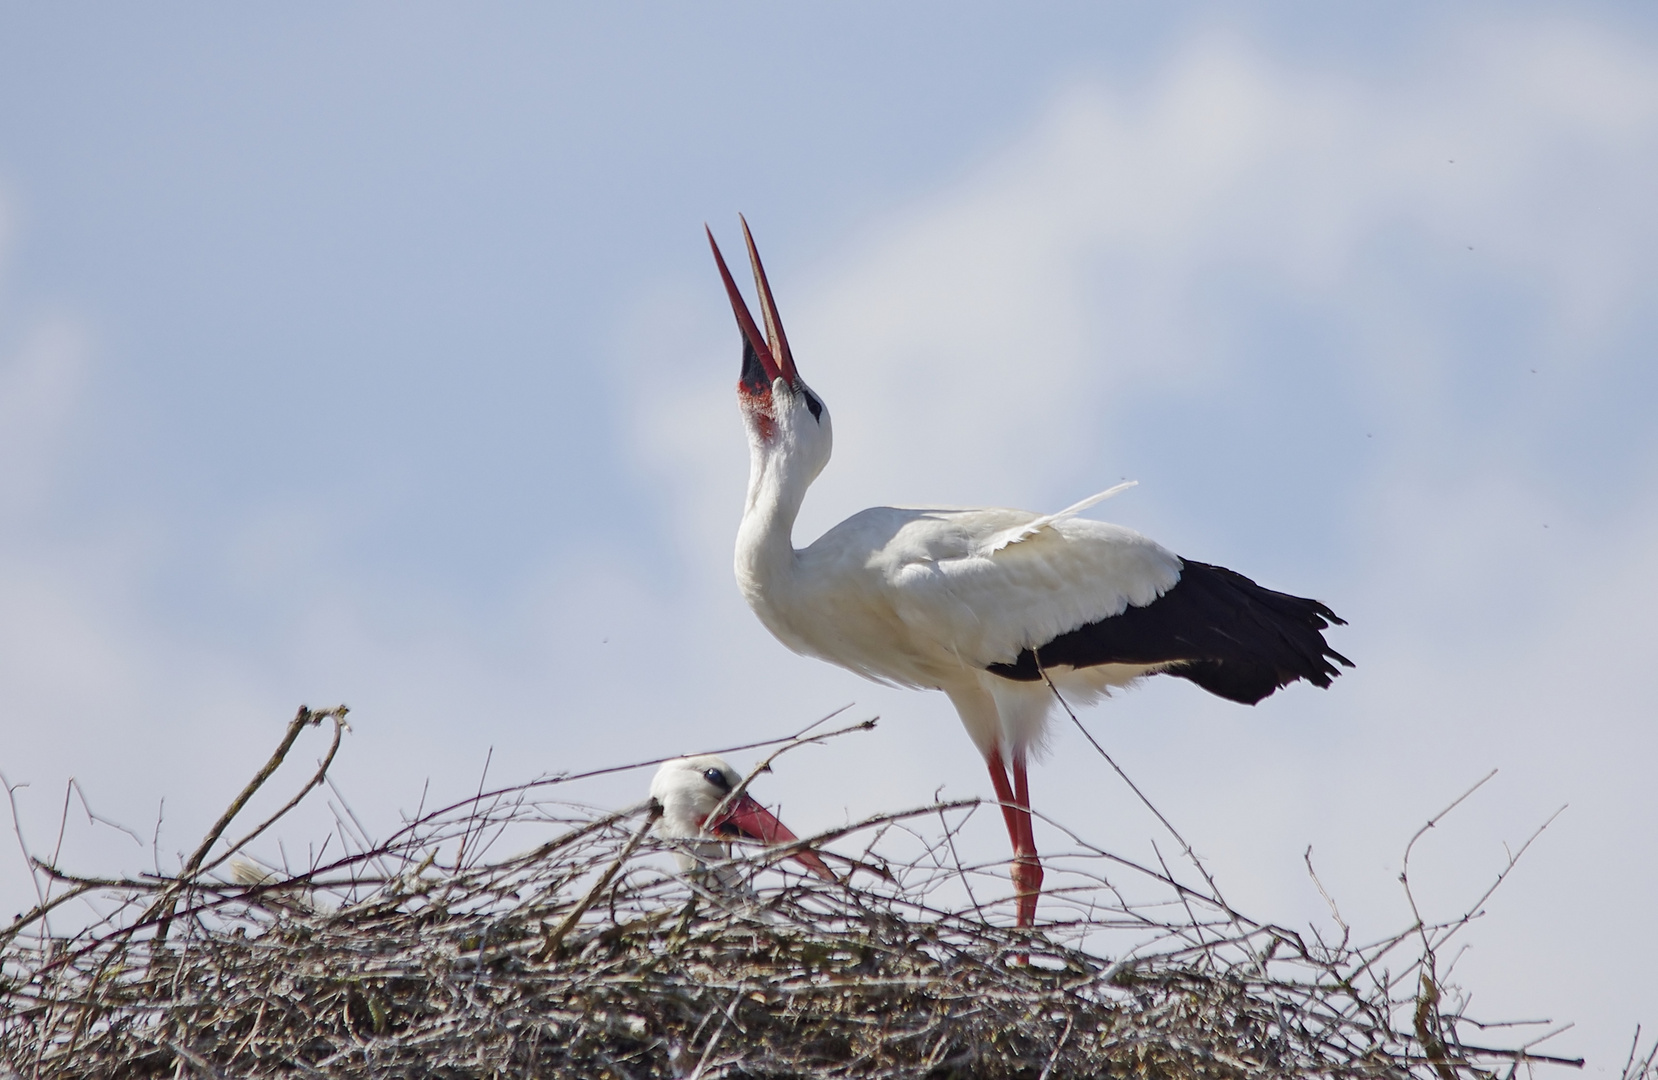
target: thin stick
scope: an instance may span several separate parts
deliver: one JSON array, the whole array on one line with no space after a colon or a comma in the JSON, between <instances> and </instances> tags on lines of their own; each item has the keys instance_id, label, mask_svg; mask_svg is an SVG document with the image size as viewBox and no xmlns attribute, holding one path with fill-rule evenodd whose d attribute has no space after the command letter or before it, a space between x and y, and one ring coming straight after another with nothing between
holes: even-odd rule
<instances>
[{"instance_id":1,"label":"thin stick","mask_svg":"<svg viewBox=\"0 0 1658 1080\"><path fill-rule=\"evenodd\" d=\"M25 862L30 868L31 879L37 895L38 909L44 918L45 911L49 910L46 893L35 870L35 861L29 851L27 843L23 835L15 791L28 784L13 785L0 771L0 781L5 787L9 802L14 826L13 830ZM20 918L15 925L19 929L25 922ZM46 932L51 935L50 924L45 923Z\"/></svg>"},{"instance_id":2,"label":"thin stick","mask_svg":"<svg viewBox=\"0 0 1658 1080\"><path fill-rule=\"evenodd\" d=\"M156 919L156 944L164 942L169 932L171 911L176 904L178 890L201 870L209 870L228 857L229 853L204 868L203 861L224 831L252 797L282 764L289 750L305 727L318 725L327 716L336 721L335 740L326 761L331 762L348 709L343 705L318 711L302 705L289 723L282 740L268 762L249 782L227 808L188 860L174 888L168 890L143 920ZM292 800L240 843L231 846L230 852L238 850L284 814L318 783L326 768L326 762L322 771Z\"/></svg>"},{"instance_id":3,"label":"thin stick","mask_svg":"<svg viewBox=\"0 0 1658 1080\"><path fill-rule=\"evenodd\" d=\"M282 740L267 763L249 782L227 808L188 860L181 876L188 877L198 869L215 842L251 798L284 761L287 753L305 727L318 725L324 717L335 716L343 720L347 710L345 706L314 712L303 704L289 724Z\"/></svg>"},{"instance_id":4,"label":"thin stick","mask_svg":"<svg viewBox=\"0 0 1658 1080\"><path fill-rule=\"evenodd\" d=\"M556 954L559 946L564 938L608 885L622 865L628 860L663 813L661 804L653 800L650 804L646 819L630 839L619 855L606 868L584 897L546 938L539 959L543 962L550 961Z\"/></svg>"},{"instance_id":5,"label":"thin stick","mask_svg":"<svg viewBox=\"0 0 1658 1080\"><path fill-rule=\"evenodd\" d=\"M268 829L300 803L309 792L322 785L327 776L328 770L339 749L343 732L351 729L344 719L346 711L345 705L316 713L317 718L332 717L335 722L333 736L328 750L320 761L317 769L309 781L279 809L253 830L234 843L228 845L226 851L217 858L200 867L201 872L206 873L216 868Z\"/></svg>"},{"instance_id":6,"label":"thin stick","mask_svg":"<svg viewBox=\"0 0 1658 1080\"><path fill-rule=\"evenodd\" d=\"M1408 864L1415 843L1462 803L1498 774L1498 770L1494 768L1426 822L1411 838L1404 851L1400 880L1403 885L1414 916L1419 927L1422 922L1420 914L1408 883Z\"/></svg>"},{"instance_id":7,"label":"thin stick","mask_svg":"<svg viewBox=\"0 0 1658 1080\"><path fill-rule=\"evenodd\" d=\"M808 737L807 732L825 722L825 717L797 733L760 762L731 789L709 815L707 821L718 821L746 792L752 781L760 774L769 771L774 761L783 754L799 747L818 743L849 733L872 730L877 724L879 716L858 723ZM790 850L798 850L799 845L793 845Z\"/></svg>"},{"instance_id":8,"label":"thin stick","mask_svg":"<svg viewBox=\"0 0 1658 1080\"><path fill-rule=\"evenodd\" d=\"M1304 860L1310 877L1329 907L1336 923L1343 931L1342 943L1345 945L1350 935L1350 928L1341 915L1334 899L1324 887L1313 866L1312 859L1313 846L1309 844L1304 853Z\"/></svg>"},{"instance_id":9,"label":"thin stick","mask_svg":"<svg viewBox=\"0 0 1658 1080\"><path fill-rule=\"evenodd\" d=\"M486 760L480 774L478 789L472 801L474 806L481 804L487 776L493 757L493 745L486 752ZM467 829L463 833L459 844L457 848L455 866L457 871L463 870L465 853L472 834L471 822L469 820Z\"/></svg>"},{"instance_id":10,"label":"thin stick","mask_svg":"<svg viewBox=\"0 0 1658 1080\"><path fill-rule=\"evenodd\" d=\"M723 1010L721 1022L707 1044L696 1066L691 1073L688 1080L700 1080L711 1056L717 1047L728 1025L732 1019L732 1012L743 991L739 990Z\"/></svg>"},{"instance_id":11,"label":"thin stick","mask_svg":"<svg viewBox=\"0 0 1658 1080\"><path fill-rule=\"evenodd\" d=\"M1053 1068L1071 1033L1074 1020L1072 1016L1067 1016L1065 1027L1037 1080L1048 1080Z\"/></svg>"},{"instance_id":12,"label":"thin stick","mask_svg":"<svg viewBox=\"0 0 1658 1080\"><path fill-rule=\"evenodd\" d=\"M1638 1050L1642 1026L1637 1022L1625 1066L1619 1075L1626 1080L1630 1077Z\"/></svg>"},{"instance_id":13,"label":"thin stick","mask_svg":"<svg viewBox=\"0 0 1658 1080\"><path fill-rule=\"evenodd\" d=\"M83 808L90 824L101 824L121 832L131 837L140 848L144 846L142 838L133 830L121 824L94 812L90 806L83 789L76 778L71 777L69 784Z\"/></svg>"},{"instance_id":14,"label":"thin stick","mask_svg":"<svg viewBox=\"0 0 1658 1080\"><path fill-rule=\"evenodd\" d=\"M1455 933L1475 917L1484 904L1496 891L1516 866L1527 850L1542 834L1568 807L1563 804L1531 834L1518 850L1510 856L1506 865L1487 889L1466 911L1463 917L1457 920L1448 927L1445 933L1434 945L1435 950L1443 947Z\"/></svg>"},{"instance_id":15,"label":"thin stick","mask_svg":"<svg viewBox=\"0 0 1658 1080\"><path fill-rule=\"evenodd\" d=\"M1140 800L1157 818L1181 846L1185 855L1197 869L1217 899L1222 899L1217 885L1190 845L1173 825L1139 788L1086 728L1055 685L1045 669L1039 668L1046 683L1076 727Z\"/></svg>"}]
</instances>

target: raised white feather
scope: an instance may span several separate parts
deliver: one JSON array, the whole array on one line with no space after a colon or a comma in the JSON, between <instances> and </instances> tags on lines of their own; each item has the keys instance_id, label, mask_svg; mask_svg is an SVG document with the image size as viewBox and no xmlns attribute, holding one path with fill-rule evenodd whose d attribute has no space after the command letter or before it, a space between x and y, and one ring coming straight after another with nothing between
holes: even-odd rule
<instances>
[{"instance_id":1,"label":"raised white feather","mask_svg":"<svg viewBox=\"0 0 1658 1080\"><path fill-rule=\"evenodd\" d=\"M1027 524L1005 535L994 539L987 551L993 553L1001 548L1036 535L1042 530L1059 521L1073 517L1129 488L1137 486L1137 481L1126 481L1076 503L1056 513L1037 517Z\"/></svg>"}]
</instances>

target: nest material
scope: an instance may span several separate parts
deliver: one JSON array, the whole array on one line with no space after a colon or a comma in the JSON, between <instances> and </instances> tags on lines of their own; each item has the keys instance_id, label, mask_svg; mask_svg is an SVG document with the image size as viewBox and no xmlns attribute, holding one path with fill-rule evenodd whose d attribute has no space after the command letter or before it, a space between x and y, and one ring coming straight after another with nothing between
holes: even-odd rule
<instances>
[{"instance_id":1,"label":"nest material","mask_svg":"<svg viewBox=\"0 0 1658 1080\"><path fill-rule=\"evenodd\" d=\"M975 802L935 805L838 830L833 850L858 849L846 881L835 886L779 868L783 852L745 849L727 866L683 873L651 834L648 808L605 816L542 800L545 782L492 793L419 817L390 839L295 875L236 870L229 882L211 879L240 843L207 860L216 832L176 878L98 881L47 871L70 888L0 936L0 1076L155 1077L950 1077L1333 1078L1494 1076L1540 1056L1471 1047L1433 972L1432 938L1421 928L1366 948L1325 943L1241 917L1214 894L1083 845L1050 860L1049 921L1033 932L1008 927L1005 866L961 866L954 837L979 809ZM68 897L94 904L100 915L80 933L49 935L43 920ZM489 853L524 831L555 837L522 854L496 859ZM1631 1058L1627 1080L1650 1080L1652 1061ZM748 884L727 886L737 865L750 868ZM1399 948L1418 939L1428 948L1412 960Z\"/></svg>"}]
</instances>

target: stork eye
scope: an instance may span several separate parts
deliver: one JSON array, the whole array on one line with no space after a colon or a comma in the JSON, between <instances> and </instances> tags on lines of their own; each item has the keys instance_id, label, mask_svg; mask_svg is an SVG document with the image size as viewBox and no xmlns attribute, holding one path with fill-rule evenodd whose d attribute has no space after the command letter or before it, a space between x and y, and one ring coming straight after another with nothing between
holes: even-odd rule
<instances>
[{"instance_id":1,"label":"stork eye","mask_svg":"<svg viewBox=\"0 0 1658 1080\"><path fill-rule=\"evenodd\" d=\"M823 406L821 402L808 390L804 392L805 402L814 419L820 420Z\"/></svg>"},{"instance_id":2,"label":"stork eye","mask_svg":"<svg viewBox=\"0 0 1658 1080\"><path fill-rule=\"evenodd\" d=\"M702 774L704 779L721 791L730 791L730 784L723 772L716 768L711 767Z\"/></svg>"}]
</instances>

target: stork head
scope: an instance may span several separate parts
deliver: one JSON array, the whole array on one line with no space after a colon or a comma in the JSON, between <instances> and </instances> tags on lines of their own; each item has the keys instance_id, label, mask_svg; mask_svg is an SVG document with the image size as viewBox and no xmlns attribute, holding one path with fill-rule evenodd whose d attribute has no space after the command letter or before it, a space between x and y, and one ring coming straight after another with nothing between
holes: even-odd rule
<instances>
[{"instance_id":1,"label":"stork head","mask_svg":"<svg viewBox=\"0 0 1658 1080\"><path fill-rule=\"evenodd\" d=\"M701 755L672 760L661 765L651 783L650 794L664 809L657 827L659 834L671 838L744 837L770 845L794 842L799 838L776 817L745 792L732 801L726 799L743 777L717 756ZM824 880L836 880L835 875L817 854L804 848L792 857Z\"/></svg>"},{"instance_id":2,"label":"stork head","mask_svg":"<svg viewBox=\"0 0 1658 1080\"><path fill-rule=\"evenodd\" d=\"M761 260L745 220L740 219L757 289L764 330L755 322L710 231L705 229L744 340L742 368L737 388L739 404L756 451L765 454L785 453L805 466L809 482L828 461L832 440L830 417L825 404L799 377Z\"/></svg>"}]
</instances>

